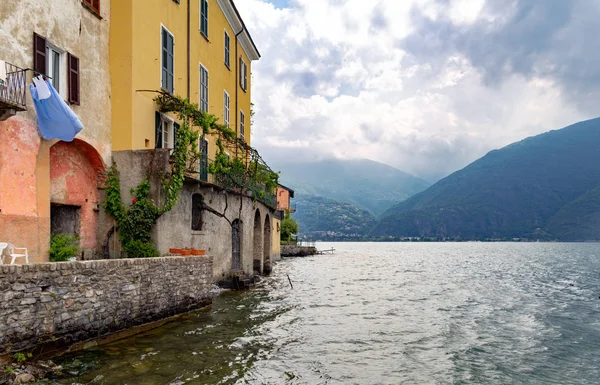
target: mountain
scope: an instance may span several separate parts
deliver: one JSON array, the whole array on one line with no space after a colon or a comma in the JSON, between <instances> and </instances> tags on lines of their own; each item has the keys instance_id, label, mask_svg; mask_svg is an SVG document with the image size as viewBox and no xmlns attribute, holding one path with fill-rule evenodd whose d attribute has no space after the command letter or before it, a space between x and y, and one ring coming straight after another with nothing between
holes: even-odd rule
<instances>
[{"instance_id":1,"label":"mountain","mask_svg":"<svg viewBox=\"0 0 600 385\"><path fill-rule=\"evenodd\" d=\"M341 160L331 159L316 162L280 164L277 171L281 171L281 183L295 190L297 200L311 196L320 196L342 202L349 203L369 212L376 217L392 206L425 189L430 186L428 182L381 163L365 159L359 160Z\"/></svg>"},{"instance_id":2,"label":"mountain","mask_svg":"<svg viewBox=\"0 0 600 385\"><path fill-rule=\"evenodd\" d=\"M351 204L339 202L331 199L315 196L307 196L296 200L297 208L297 212L292 215L299 224L300 234L308 237L312 239L344 239L361 238L369 234L376 223L375 218L367 211L359 208Z\"/></svg>"},{"instance_id":3,"label":"mountain","mask_svg":"<svg viewBox=\"0 0 600 385\"><path fill-rule=\"evenodd\" d=\"M461 170L443 179L426 190L387 210L373 232L374 236L460 237L466 239L501 238L518 238L576 240L600 239L598 225L600 216L600 119L594 119L526 139L490 153Z\"/></svg>"}]
</instances>

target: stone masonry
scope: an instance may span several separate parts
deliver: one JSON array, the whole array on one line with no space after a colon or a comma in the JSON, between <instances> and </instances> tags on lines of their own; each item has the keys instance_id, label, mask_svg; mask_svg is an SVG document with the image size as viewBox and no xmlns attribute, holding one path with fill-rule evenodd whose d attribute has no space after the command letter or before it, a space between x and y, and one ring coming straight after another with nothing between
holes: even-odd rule
<instances>
[{"instance_id":1,"label":"stone masonry","mask_svg":"<svg viewBox=\"0 0 600 385\"><path fill-rule=\"evenodd\" d=\"M0 265L0 354L29 349L45 343L59 347L67 347L74 343L105 336L115 332L197 308L210 303L212 280L212 257L170 257L147 259L125 259L21 265Z\"/></svg>"}]
</instances>

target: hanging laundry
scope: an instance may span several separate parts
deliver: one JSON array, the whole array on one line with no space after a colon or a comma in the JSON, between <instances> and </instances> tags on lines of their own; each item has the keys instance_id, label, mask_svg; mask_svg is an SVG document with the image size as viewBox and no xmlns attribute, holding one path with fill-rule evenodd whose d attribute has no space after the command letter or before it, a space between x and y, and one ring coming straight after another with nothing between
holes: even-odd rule
<instances>
[{"instance_id":1,"label":"hanging laundry","mask_svg":"<svg viewBox=\"0 0 600 385\"><path fill-rule=\"evenodd\" d=\"M37 91L37 95L39 100L47 99L51 96L51 92L42 76L39 76L32 79Z\"/></svg>"},{"instance_id":2,"label":"hanging laundry","mask_svg":"<svg viewBox=\"0 0 600 385\"><path fill-rule=\"evenodd\" d=\"M83 125L79 119L58 93L50 82L44 80L42 85L38 88L33 84L30 85L30 90L38 119L38 124L41 135L44 139L57 139L68 142L71 142L79 132L83 129ZM50 95L43 99L40 94L45 94L46 88L50 91Z\"/></svg>"}]
</instances>

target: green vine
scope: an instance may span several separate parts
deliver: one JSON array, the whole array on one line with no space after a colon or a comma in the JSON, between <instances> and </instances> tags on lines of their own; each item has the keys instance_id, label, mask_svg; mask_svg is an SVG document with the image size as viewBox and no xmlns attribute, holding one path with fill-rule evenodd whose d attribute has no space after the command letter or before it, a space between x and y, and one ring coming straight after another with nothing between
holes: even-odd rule
<instances>
[{"instance_id":1,"label":"green vine","mask_svg":"<svg viewBox=\"0 0 600 385\"><path fill-rule=\"evenodd\" d=\"M174 147L170 160L171 164L170 170L163 176L161 185L164 199L160 207L150 196L151 186L149 174L136 188L130 190L132 199L130 204L126 204L121 200L120 175L115 164L106 173L106 199L103 204L105 211L114 218L123 249L130 258L152 257L160 255L152 243L151 235L152 229L161 215L172 210L177 203L186 178L189 174L198 173L198 161L202 155L198 151L199 132L203 139L206 135L216 135L217 152L214 160L209 166L209 171L215 178L215 182L225 187L237 189L242 193L251 192L254 199L266 199L268 195L272 195L278 182L279 174L272 171L260 157L257 151L240 139L232 129L220 123L217 117L200 110L196 104L191 103L186 99L163 92L159 92L154 99L162 113L174 113L182 124L176 132ZM226 155L227 148L231 151L235 150L238 156L231 160Z\"/></svg>"}]
</instances>

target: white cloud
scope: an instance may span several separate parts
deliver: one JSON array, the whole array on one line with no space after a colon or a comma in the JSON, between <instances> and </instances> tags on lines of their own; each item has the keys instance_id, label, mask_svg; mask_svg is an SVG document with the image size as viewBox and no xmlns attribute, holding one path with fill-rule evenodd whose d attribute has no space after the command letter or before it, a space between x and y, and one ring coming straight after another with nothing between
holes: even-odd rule
<instances>
[{"instance_id":1,"label":"white cloud","mask_svg":"<svg viewBox=\"0 0 600 385\"><path fill-rule=\"evenodd\" d=\"M252 142L274 166L283 158L298 157L302 160L331 156L352 158L363 157L383 162L421 176L435 178L455 171L489 151L525 137L561 127L592 116L567 97L563 86L548 75L529 76L516 72L493 84L486 80L490 76L468 53L448 49L447 43L460 38L455 35L472 25L484 21L496 27L506 22L508 17L483 0L422 1L294 0L287 9L278 9L263 0L235 0L237 5L262 55L261 61L253 63L252 84L256 112ZM440 28L434 39L426 35L427 30L415 23L415 11ZM416 54L402 43L409 35L412 45L427 51L427 58ZM516 12L515 0L509 7Z\"/></svg>"}]
</instances>

